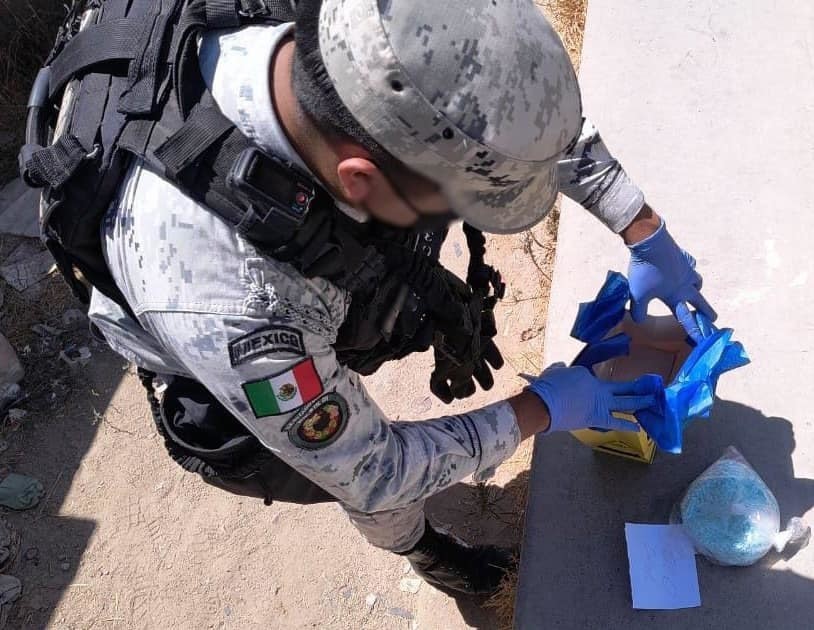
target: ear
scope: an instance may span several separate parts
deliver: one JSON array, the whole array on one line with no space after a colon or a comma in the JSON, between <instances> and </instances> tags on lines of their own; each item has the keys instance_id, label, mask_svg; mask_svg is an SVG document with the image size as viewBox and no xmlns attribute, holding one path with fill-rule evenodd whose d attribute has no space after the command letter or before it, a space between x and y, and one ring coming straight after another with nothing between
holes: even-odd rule
<instances>
[{"instance_id":1,"label":"ear","mask_svg":"<svg viewBox=\"0 0 814 630\"><path fill-rule=\"evenodd\" d=\"M341 193L347 202L354 206L363 206L368 200L382 177L381 173L376 165L368 159L360 157L349 157L340 161L337 165L337 176Z\"/></svg>"}]
</instances>

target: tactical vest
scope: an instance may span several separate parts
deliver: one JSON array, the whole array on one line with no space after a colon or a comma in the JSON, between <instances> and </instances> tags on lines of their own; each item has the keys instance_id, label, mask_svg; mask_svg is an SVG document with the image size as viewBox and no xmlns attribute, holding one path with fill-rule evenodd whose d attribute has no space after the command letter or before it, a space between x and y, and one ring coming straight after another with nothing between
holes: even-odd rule
<instances>
[{"instance_id":1,"label":"tactical vest","mask_svg":"<svg viewBox=\"0 0 814 630\"><path fill-rule=\"evenodd\" d=\"M357 223L338 210L326 191L294 165L259 149L219 110L200 73L197 52L198 36L206 30L260 23L278 24L295 20L288 0L75 0L52 50L35 81L29 100L26 139L19 158L21 175L29 185L42 188L41 236L76 295L87 303L91 285L133 314L105 264L99 227L130 164L137 158L230 224L263 253L292 265L306 277L323 277L351 293L351 308L335 346L339 360L361 374L371 374L385 361L428 349L432 342L455 369L479 358L483 313L490 310L504 289L497 273L483 262L484 237L473 228L465 227L471 253L468 283L462 282L437 262L443 234L420 234L391 228L375 222Z\"/></svg>"}]
</instances>

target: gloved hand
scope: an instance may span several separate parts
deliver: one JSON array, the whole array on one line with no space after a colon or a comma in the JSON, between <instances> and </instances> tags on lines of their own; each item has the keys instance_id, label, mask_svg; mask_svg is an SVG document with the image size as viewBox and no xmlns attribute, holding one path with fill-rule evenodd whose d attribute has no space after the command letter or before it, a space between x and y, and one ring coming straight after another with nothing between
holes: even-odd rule
<instances>
[{"instance_id":1,"label":"gloved hand","mask_svg":"<svg viewBox=\"0 0 814 630\"><path fill-rule=\"evenodd\" d=\"M468 312L464 319L469 322L468 326L457 320L452 328L442 329L438 320L434 339L435 357L435 367L430 378L430 388L433 394L448 405L454 399L462 399L472 395L476 392L475 381L486 391L495 385L491 369L497 370L503 367L505 361L493 340L497 333L494 311L497 301L503 297L505 290L500 274L495 269L482 263L473 265L471 260L466 284L449 272L445 276L447 284L453 292L468 300Z\"/></svg>"},{"instance_id":2,"label":"gloved hand","mask_svg":"<svg viewBox=\"0 0 814 630\"><path fill-rule=\"evenodd\" d=\"M629 247L631 254L628 276L631 296L631 314L634 321L640 322L645 319L649 302L654 298L662 300L671 310L692 339L697 342L703 340L703 335L689 306L691 305L714 321L717 316L714 310L700 293L702 286L702 278L695 270L696 262L693 257L677 245L662 222L658 230L646 239Z\"/></svg>"},{"instance_id":3,"label":"gloved hand","mask_svg":"<svg viewBox=\"0 0 814 630\"><path fill-rule=\"evenodd\" d=\"M580 366L566 367L562 362L548 367L541 376L531 382L527 389L537 395L548 407L550 418L550 426L547 432L570 431L588 428L594 428L627 431L638 431L638 424L614 417L612 411L634 413L639 410L655 405L663 390L663 383L660 377L648 375L631 382L608 382L598 379L586 368Z\"/></svg>"},{"instance_id":4,"label":"gloved hand","mask_svg":"<svg viewBox=\"0 0 814 630\"><path fill-rule=\"evenodd\" d=\"M452 330L443 331L436 329L434 342L435 356L435 367L430 378L430 388L433 394L448 405L454 399L463 399L475 393L475 380L485 390L491 389L495 383L490 369L500 369L505 363L493 339L497 332L493 312L496 298L492 296L483 298L479 295L472 295L468 307L469 311L468 316L469 326L456 325Z\"/></svg>"},{"instance_id":5,"label":"gloved hand","mask_svg":"<svg viewBox=\"0 0 814 630\"><path fill-rule=\"evenodd\" d=\"M474 394L476 390L475 381L485 390L491 389L494 384L494 378L489 367L496 370L502 368L504 361L499 350L492 339L481 337L479 343L483 345L478 351L467 359L463 361L445 353L436 346L435 351L435 367L430 378L430 389L432 393L445 403L449 404L455 399L464 399Z\"/></svg>"}]
</instances>

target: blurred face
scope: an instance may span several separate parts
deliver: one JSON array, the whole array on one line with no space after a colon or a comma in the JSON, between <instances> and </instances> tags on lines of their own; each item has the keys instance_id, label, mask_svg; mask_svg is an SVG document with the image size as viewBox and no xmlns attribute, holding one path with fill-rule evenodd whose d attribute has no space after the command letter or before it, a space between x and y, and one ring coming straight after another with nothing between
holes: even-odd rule
<instances>
[{"instance_id":1,"label":"blurred face","mask_svg":"<svg viewBox=\"0 0 814 630\"><path fill-rule=\"evenodd\" d=\"M446 198L435 183L417 174L404 169L397 173L385 175L371 159L360 157L352 157L338 161L336 168L338 187L342 195L349 204L365 212L382 222L398 227L426 230L439 229L449 224L455 217Z\"/></svg>"}]
</instances>

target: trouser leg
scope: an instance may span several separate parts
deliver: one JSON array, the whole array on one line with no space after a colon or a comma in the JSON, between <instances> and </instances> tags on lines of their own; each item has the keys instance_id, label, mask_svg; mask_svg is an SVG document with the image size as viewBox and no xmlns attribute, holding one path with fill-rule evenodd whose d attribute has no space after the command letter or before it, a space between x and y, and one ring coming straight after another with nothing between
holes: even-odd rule
<instances>
[{"instance_id":1,"label":"trouser leg","mask_svg":"<svg viewBox=\"0 0 814 630\"><path fill-rule=\"evenodd\" d=\"M351 522L368 542L376 547L397 553L401 553L411 550L423 536L425 529L425 523L424 500L392 510L374 513L366 513L360 512L346 505L342 505Z\"/></svg>"},{"instance_id":2,"label":"trouser leg","mask_svg":"<svg viewBox=\"0 0 814 630\"><path fill-rule=\"evenodd\" d=\"M455 592L473 594L491 594L498 589L508 569L514 565L512 550L482 545L471 546L450 535L435 529L426 522L423 501L402 508L370 514L357 511L343 505L352 523L371 544L402 556L408 560L416 574L432 585L446 592Z\"/></svg>"}]
</instances>

